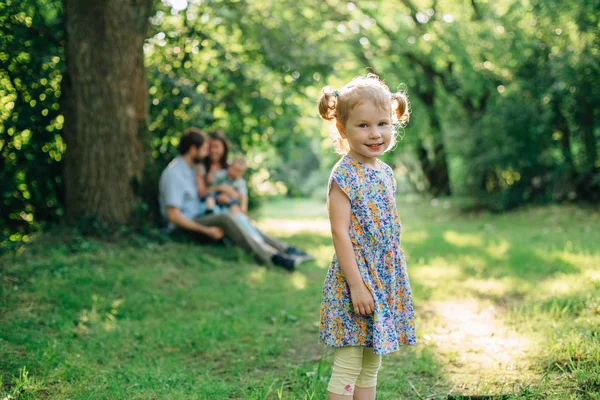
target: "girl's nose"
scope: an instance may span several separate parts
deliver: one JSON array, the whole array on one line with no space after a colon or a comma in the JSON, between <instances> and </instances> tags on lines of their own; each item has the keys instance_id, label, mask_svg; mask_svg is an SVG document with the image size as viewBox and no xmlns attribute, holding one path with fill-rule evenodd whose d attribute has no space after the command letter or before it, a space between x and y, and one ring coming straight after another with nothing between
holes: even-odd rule
<instances>
[{"instance_id":1,"label":"girl's nose","mask_svg":"<svg viewBox=\"0 0 600 400\"><path fill-rule=\"evenodd\" d=\"M369 133L370 138L375 139L380 137L381 135L379 131L380 130L376 128L378 127L375 127L371 129Z\"/></svg>"}]
</instances>

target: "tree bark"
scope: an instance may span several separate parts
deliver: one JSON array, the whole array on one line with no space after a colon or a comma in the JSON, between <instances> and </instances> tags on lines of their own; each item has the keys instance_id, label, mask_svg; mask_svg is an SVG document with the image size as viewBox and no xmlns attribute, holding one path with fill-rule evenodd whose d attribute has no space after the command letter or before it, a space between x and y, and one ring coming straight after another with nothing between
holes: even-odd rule
<instances>
[{"instance_id":1,"label":"tree bark","mask_svg":"<svg viewBox=\"0 0 600 400\"><path fill-rule=\"evenodd\" d=\"M434 85L433 78L430 72L424 69L428 84L417 84L415 89L418 97L420 98L430 111L430 123L434 142L432 158L420 139L417 144L417 154L421 167L429 185L429 192L435 196L451 196L451 190L449 176L449 171L441 126L438 116L435 110L434 103L435 96L433 90Z\"/></svg>"},{"instance_id":2,"label":"tree bark","mask_svg":"<svg viewBox=\"0 0 600 400\"><path fill-rule=\"evenodd\" d=\"M67 37L66 56L67 72L63 86L64 135L67 146L64 170L66 217L71 222L84 217L94 217L105 223L124 223L129 219L135 199L132 183L141 179L144 166L144 149L142 132L147 116L147 98L144 71L143 43L148 29L148 21L152 8L152 0L64 0L65 22Z\"/></svg>"},{"instance_id":3,"label":"tree bark","mask_svg":"<svg viewBox=\"0 0 600 400\"><path fill-rule=\"evenodd\" d=\"M561 105L559 96L554 96L552 105L553 113L552 128L561 133L560 146L564 159L564 163L568 171L570 184L574 183L577 174L574 160L571 148L571 133L568 125L562 113Z\"/></svg>"},{"instance_id":4,"label":"tree bark","mask_svg":"<svg viewBox=\"0 0 600 400\"><path fill-rule=\"evenodd\" d=\"M582 143L583 141L585 156L585 162L583 170L586 172L592 171L596 169L597 157L597 144L596 139L594 133L594 124L593 117L591 113L587 113L582 116L580 126L581 124ZM591 106L590 108L585 108L588 110L592 110Z\"/></svg>"}]
</instances>

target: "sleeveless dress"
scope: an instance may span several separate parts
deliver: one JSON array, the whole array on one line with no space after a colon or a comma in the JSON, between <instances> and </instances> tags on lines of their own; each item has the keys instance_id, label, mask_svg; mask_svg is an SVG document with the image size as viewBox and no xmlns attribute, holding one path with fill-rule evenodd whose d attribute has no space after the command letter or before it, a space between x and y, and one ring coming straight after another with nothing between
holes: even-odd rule
<instances>
[{"instance_id":1,"label":"sleeveless dress","mask_svg":"<svg viewBox=\"0 0 600 400\"><path fill-rule=\"evenodd\" d=\"M350 291L335 254L329 268L323 288L320 317L320 338L327 345L336 347L353 346L373 347L375 354L385 354L396 351L403 345L416 345L414 312L411 292L404 255L401 246L401 224L396 208L395 197L396 185L392 170L388 165L378 160L379 170L371 168L346 154L333 168L328 185L329 194L332 183L336 182L351 201L351 224L349 234L354 250L358 267L363 280L373 295L375 306L373 315L362 316L355 314L352 306ZM328 213L331 207L328 195L327 205Z\"/></svg>"}]
</instances>

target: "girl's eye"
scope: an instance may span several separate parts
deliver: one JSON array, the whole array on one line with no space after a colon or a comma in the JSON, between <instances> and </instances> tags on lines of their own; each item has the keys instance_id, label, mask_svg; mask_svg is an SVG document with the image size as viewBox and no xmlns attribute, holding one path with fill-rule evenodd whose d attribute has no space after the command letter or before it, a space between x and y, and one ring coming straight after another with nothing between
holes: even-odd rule
<instances>
[{"instance_id":1,"label":"girl's eye","mask_svg":"<svg viewBox=\"0 0 600 400\"><path fill-rule=\"evenodd\" d=\"M367 126L367 124L363 124L365 123L361 124L358 126L361 128L366 128Z\"/></svg>"},{"instance_id":2,"label":"girl's eye","mask_svg":"<svg viewBox=\"0 0 600 400\"><path fill-rule=\"evenodd\" d=\"M388 124L388 122L381 122L380 121L379 126L387 126Z\"/></svg>"}]
</instances>

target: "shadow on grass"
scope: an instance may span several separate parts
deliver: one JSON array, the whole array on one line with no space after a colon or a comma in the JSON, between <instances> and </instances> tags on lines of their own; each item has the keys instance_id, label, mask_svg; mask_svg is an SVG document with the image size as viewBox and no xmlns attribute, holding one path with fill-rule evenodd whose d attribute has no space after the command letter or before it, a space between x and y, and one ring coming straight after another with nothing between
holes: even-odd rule
<instances>
[{"instance_id":1,"label":"shadow on grass","mask_svg":"<svg viewBox=\"0 0 600 400\"><path fill-rule=\"evenodd\" d=\"M534 248L520 248L523 244L507 235L499 234L484 234L474 235L470 233L460 233L455 230L437 231L433 229L426 230L427 240L412 242L405 246L412 259L418 260L420 264L435 264L436 259L442 259L449 263L460 264L465 276L475 276L482 279L499 278L508 276L533 282L559 274L576 274L580 272L580 268L572 263L555 256L540 257ZM468 255L473 261L470 266L468 261L463 258Z\"/></svg>"}]
</instances>

